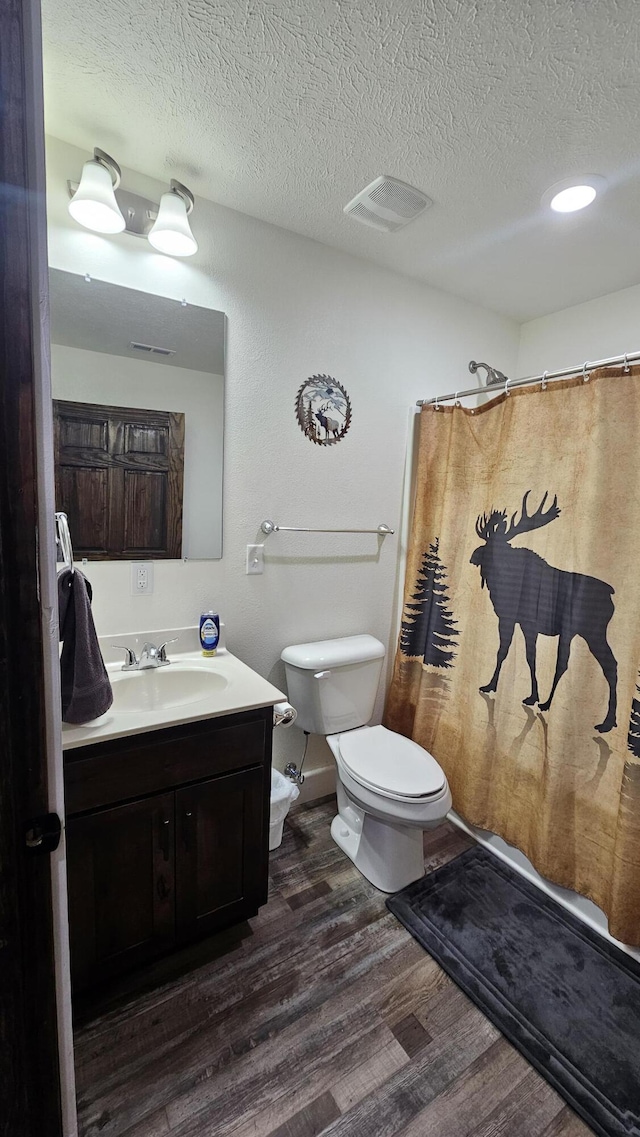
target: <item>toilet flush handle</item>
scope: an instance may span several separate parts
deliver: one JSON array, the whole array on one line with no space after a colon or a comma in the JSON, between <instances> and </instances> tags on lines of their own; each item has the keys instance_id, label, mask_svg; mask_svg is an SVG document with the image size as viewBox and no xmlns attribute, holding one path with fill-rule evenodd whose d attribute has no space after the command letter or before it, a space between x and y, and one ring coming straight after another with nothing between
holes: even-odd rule
<instances>
[{"instance_id":1,"label":"toilet flush handle","mask_svg":"<svg viewBox=\"0 0 640 1137\"><path fill-rule=\"evenodd\" d=\"M324 670L314 674L314 678L319 680L321 679L325 679L331 676L331 670Z\"/></svg>"}]
</instances>

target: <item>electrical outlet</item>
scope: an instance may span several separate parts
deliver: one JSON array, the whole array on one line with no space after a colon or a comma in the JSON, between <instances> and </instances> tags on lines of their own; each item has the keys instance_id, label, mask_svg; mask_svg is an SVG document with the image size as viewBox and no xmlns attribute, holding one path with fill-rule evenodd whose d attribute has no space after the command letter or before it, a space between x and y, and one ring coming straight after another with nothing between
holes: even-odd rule
<instances>
[{"instance_id":1,"label":"electrical outlet","mask_svg":"<svg viewBox=\"0 0 640 1137\"><path fill-rule=\"evenodd\" d=\"M264 544L246 545L246 575L258 575L263 574L264 568Z\"/></svg>"},{"instance_id":2,"label":"electrical outlet","mask_svg":"<svg viewBox=\"0 0 640 1137\"><path fill-rule=\"evenodd\" d=\"M131 565L131 591L132 595L148 594L153 592L153 562L133 562Z\"/></svg>"}]
</instances>

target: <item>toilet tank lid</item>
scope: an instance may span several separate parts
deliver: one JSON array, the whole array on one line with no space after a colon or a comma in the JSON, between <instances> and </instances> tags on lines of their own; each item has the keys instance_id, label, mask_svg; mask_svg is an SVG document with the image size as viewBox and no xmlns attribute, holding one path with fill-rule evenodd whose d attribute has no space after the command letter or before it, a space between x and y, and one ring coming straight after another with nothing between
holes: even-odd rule
<instances>
[{"instance_id":1,"label":"toilet tank lid","mask_svg":"<svg viewBox=\"0 0 640 1137\"><path fill-rule=\"evenodd\" d=\"M281 659L286 663L307 670L315 670L371 661L383 658L385 654L384 645L373 636L366 634L288 646L281 652Z\"/></svg>"}]
</instances>

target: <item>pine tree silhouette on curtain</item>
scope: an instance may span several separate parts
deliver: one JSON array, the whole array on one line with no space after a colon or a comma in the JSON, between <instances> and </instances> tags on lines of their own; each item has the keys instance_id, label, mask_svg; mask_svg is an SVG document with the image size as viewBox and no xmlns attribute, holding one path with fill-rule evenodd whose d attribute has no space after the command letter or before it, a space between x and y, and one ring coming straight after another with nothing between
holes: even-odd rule
<instances>
[{"instance_id":1,"label":"pine tree silhouette on curtain","mask_svg":"<svg viewBox=\"0 0 640 1137\"><path fill-rule=\"evenodd\" d=\"M636 686L636 695L632 702L628 733L628 737L627 744L628 748L636 757L640 758L640 687Z\"/></svg>"},{"instance_id":2,"label":"pine tree silhouette on curtain","mask_svg":"<svg viewBox=\"0 0 640 1137\"><path fill-rule=\"evenodd\" d=\"M417 589L412 598L412 602L406 605L405 618L401 626L400 651L409 657L422 656L425 664L443 668L452 668L455 655L455 639L459 634L449 606L449 599L446 587L446 572L438 557L439 539L435 539L424 556L417 582Z\"/></svg>"}]
</instances>

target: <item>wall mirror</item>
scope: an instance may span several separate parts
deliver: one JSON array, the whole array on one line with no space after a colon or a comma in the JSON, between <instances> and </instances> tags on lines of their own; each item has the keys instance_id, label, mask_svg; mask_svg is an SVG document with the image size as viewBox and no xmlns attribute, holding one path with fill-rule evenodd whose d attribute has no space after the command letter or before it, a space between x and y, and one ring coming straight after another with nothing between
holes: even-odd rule
<instances>
[{"instance_id":1,"label":"wall mirror","mask_svg":"<svg viewBox=\"0 0 640 1137\"><path fill-rule=\"evenodd\" d=\"M56 509L67 513L76 558L95 560L218 559L222 554L222 512L225 314L51 268L50 277L52 387L54 418Z\"/></svg>"}]
</instances>

